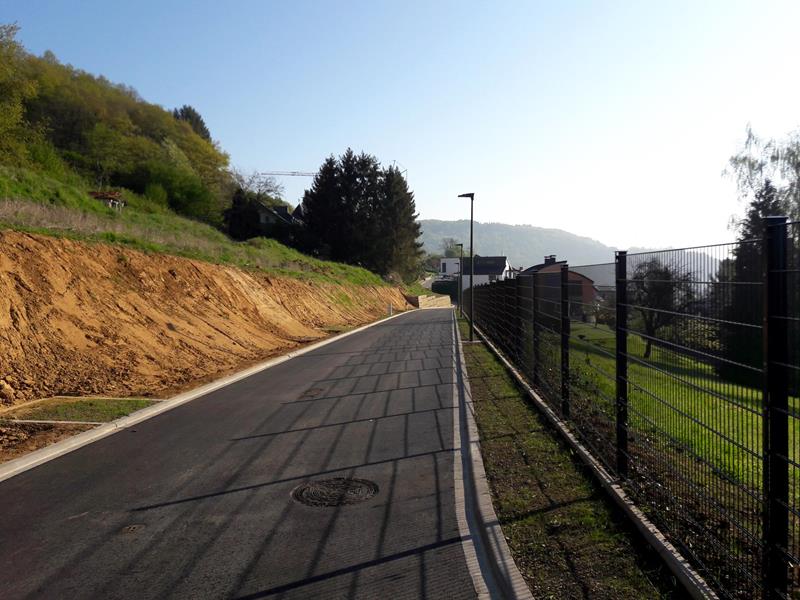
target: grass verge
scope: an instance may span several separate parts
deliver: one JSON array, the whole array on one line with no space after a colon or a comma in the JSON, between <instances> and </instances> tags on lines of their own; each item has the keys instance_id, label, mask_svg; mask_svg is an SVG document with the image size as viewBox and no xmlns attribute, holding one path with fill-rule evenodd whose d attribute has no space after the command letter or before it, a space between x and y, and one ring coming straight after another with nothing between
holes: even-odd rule
<instances>
[{"instance_id":1,"label":"grass verge","mask_svg":"<svg viewBox=\"0 0 800 600\"><path fill-rule=\"evenodd\" d=\"M464 346L464 354L481 441L481 450L496 512L516 562L535 598L678 598L684 596L653 551L637 537L623 516L603 497L603 493L566 446L558 439L503 366L483 344ZM462 336L467 332L466 321L459 320Z\"/></svg>"},{"instance_id":2,"label":"grass verge","mask_svg":"<svg viewBox=\"0 0 800 600\"><path fill-rule=\"evenodd\" d=\"M25 407L5 413L4 418L27 420L94 422L107 422L111 421L152 405L155 401L138 398L54 398Z\"/></svg>"}]
</instances>

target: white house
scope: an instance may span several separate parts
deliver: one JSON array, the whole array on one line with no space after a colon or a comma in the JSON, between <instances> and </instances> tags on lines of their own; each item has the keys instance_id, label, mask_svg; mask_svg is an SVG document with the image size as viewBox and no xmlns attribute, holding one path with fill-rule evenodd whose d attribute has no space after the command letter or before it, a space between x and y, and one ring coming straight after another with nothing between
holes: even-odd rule
<instances>
[{"instance_id":1,"label":"white house","mask_svg":"<svg viewBox=\"0 0 800 600\"><path fill-rule=\"evenodd\" d=\"M442 278L450 278L457 275L459 271L459 266L460 258L457 257L453 258L440 258L440 265L439 276Z\"/></svg>"},{"instance_id":2,"label":"white house","mask_svg":"<svg viewBox=\"0 0 800 600\"><path fill-rule=\"evenodd\" d=\"M493 256L487 257L475 256L474 285L477 286L494 281L507 279L513 277L513 272L506 256ZM439 278L457 278L460 270L459 266L460 258L444 258L440 259ZM464 262L464 270L462 280L462 289L469 289L470 257L465 257Z\"/></svg>"}]
</instances>

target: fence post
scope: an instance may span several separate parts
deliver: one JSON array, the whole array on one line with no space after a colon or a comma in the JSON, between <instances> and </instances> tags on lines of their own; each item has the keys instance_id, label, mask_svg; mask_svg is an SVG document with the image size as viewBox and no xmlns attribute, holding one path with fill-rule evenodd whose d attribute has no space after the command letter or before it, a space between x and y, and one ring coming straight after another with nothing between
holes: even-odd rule
<instances>
[{"instance_id":1,"label":"fence post","mask_svg":"<svg viewBox=\"0 0 800 600\"><path fill-rule=\"evenodd\" d=\"M569 266L564 263L561 267L560 280L561 302L561 403L562 414L566 419L570 414L569 360L569 344L570 330L569 307L569 294L568 290L569 276Z\"/></svg>"},{"instance_id":2,"label":"fence post","mask_svg":"<svg viewBox=\"0 0 800 600\"><path fill-rule=\"evenodd\" d=\"M787 323L785 319L788 315L787 254L787 217L764 218L764 307L763 330L765 387L764 392L764 434L762 439L764 460L763 477L763 487L765 495L764 518L764 583L767 598L786 598L788 586L788 558L787 554L789 525L788 502L789 483L788 410L788 376L786 368L789 358L789 344Z\"/></svg>"},{"instance_id":3,"label":"fence post","mask_svg":"<svg viewBox=\"0 0 800 600\"><path fill-rule=\"evenodd\" d=\"M521 359L523 355L523 333L522 320L520 308L520 281L519 277L514 277L514 286L513 286L515 301L514 325L515 333L515 348L517 365L521 365L522 363Z\"/></svg>"},{"instance_id":4,"label":"fence post","mask_svg":"<svg viewBox=\"0 0 800 600\"><path fill-rule=\"evenodd\" d=\"M536 273L533 273L531 278L532 282L532 294L533 348L533 381L535 386L539 386L539 337L537 324L538 320L538 299L536 291Z\"/></svg>"},{"instance_id":5,"label":"fence post","mask_svg":"<svg viewBox=\"0 0 800 600\"><path fill-rule=\"evenodd\" d=\"M616 251L616 267L616 446L617 470L620 477L627 477L628 471L628 418L627 327L628 310L627 293L627 251Z\"/></svg>"}]
</instances>

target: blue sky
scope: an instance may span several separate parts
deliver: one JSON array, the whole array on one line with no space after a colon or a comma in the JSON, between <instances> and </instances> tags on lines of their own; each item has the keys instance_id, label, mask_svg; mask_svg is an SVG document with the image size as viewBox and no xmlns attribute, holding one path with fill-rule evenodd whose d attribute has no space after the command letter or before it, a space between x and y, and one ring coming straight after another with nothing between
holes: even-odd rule
<instances>
[{"instance_id":1,"label":"blue sky","mask_svg":"<svg viewBox=\"0 0 800 600\"><path fill-rule=\"evenodd\" d=\"M247 170L315 170L326 156L349 147L374 154L387 165L396 160L406 168L422 218L468 218L468 205L455 195L468 191L476 192L476 219L560 228L618 246L679 246L726 241L734 236L727 226L730 216L743 212L732 183L721 176L728 157L740 147L748 122L763 135L780 136L800 126L800 82L796 67L800 49L800 1L542 2L250 2L100 1L0 0L0 22L16 21L21 27L20 40L36 55L50 48L62 61L135 87L144 98L169 108L186 103L196 106L235 166ZM297 203L310 180L285 178L286 199Z\"/></svg>"}]
</instances>

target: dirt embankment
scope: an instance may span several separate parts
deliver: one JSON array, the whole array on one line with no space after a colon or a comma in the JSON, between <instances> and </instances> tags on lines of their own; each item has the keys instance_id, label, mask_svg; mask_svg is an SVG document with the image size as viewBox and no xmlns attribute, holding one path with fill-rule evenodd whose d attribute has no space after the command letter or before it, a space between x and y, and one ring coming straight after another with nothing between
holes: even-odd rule
<instances>
[{"instance_id":1,"label":"dirt embankment","mask_svg":"<svg viewBox=\"0 0 800 600\"><path fill-rule=\"evenodd\" d=\"M408 307L400 291L391 287L345 286L279 277L170 256L148 254L122 248L6 231L0 233L0 403L10 404L55 394L162 395L206 378L229 371L327 335L325 329L360 325L385 315L390 301L396 310Z\"/></svg>"}]
</instances>

